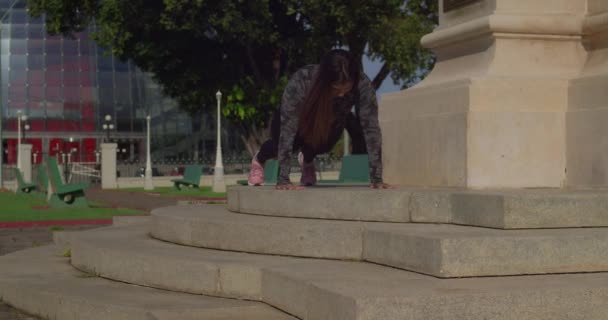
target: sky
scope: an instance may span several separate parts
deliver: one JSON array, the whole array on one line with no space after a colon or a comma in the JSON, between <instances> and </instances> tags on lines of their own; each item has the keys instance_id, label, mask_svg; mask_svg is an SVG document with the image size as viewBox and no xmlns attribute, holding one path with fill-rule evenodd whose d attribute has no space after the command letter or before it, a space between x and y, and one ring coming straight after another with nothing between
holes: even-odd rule
<instances>
[{"instance_id":1,"label":"sky","mask_svg":"<svg viewBox=\"0 0 608 320\"><path fill-rule=\"evenodd\" d=\"M382 63L378 61L372 61L365 57L363 59L363 66L365 74L371 79L376 75L382 66ZM377 92L378 99L381 99L382 94L385 93L392 92L400 90L400 86L394 85L392 80L389 75L384 81L381 86Z\"/></svg>"}]
</instances>

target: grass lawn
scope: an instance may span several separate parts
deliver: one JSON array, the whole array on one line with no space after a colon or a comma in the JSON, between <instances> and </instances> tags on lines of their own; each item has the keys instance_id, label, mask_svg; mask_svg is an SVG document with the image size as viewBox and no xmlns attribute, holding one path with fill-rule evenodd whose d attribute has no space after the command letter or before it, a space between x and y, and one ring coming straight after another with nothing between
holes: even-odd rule
<instances>
[{"instance_id":1,"label":"grass lawn","mask_svg":"<svg viewBox=\"0 0 608 320\"><path fill-rule=\"evenodd\" d=\"M176 196L199 197L203 198L206 197L216 198L219 197L226 197L226 193L216 193L211 191L211 187L207 186L204 186L199 189L192 188L182 187L182 191L178 191L172 187L157 187L153 190L149 191L142 188L131 188L119 189L119 191L135 192L139 192L154 193L169 197Z\"/></svg>"},{"instance_id":2,"label":"grass lawn","mask_svg":"<svg viewBox=\"0 0 608 320\"><path fill-rule=\"evenodd\" d=\"M55 220L70 220L93 219L109 219L116 215L140 215L146 213L139 210L103 207L100 203L90 203L90 208L49 208L44 196L40 195L31 195L15 194L11 192L0 192L0 222L32 221Z\"/></svg>"}]
</instances>

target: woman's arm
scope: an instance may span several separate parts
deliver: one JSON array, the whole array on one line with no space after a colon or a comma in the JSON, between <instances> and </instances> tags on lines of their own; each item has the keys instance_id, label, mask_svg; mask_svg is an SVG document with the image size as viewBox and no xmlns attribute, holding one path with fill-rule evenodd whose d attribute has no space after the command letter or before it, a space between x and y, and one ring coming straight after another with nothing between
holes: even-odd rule
<instances>
[{"instance_id":1,"label":"woman's arm","mask_svg":"<svg viewBox=\"0 0 608 320\"><path fill-rule=\"evenodd\" d=\"M358 87L359 93L359 97L358 102L360 122L363 130L365 140L369 158L370 176L370 181L372 185L382 184L382 136L378 120L378 106L375 91L368 77L363 74Z\"/></svg>"},{"instance_id":2,"label":"woman's arm","mask_svg":"<svg viewBox=\"0 0 608 320\"><path fill-rule=\"evenodd\" d=\"M308 75L308 70L303 68L298 71L292 76L284 90L280 110L280 136L278 146L278 153L279 171L277 184L280 185L290 184L289 174L290 175L292 152L294 141L298 128L299 118L298 106L304 98L306 87L306 79Z\"/></svg>"}]
</instances>

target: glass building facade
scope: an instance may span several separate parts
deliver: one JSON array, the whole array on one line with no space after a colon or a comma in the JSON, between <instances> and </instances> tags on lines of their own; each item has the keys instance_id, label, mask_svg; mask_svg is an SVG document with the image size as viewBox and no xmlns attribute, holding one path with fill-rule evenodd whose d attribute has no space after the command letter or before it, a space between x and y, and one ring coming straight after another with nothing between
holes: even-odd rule
<instances>
[{"instance_id":1,"label":"glass building facade","mask_svg":"<svg viewBox=\"0 0 608 320\"><path fill-rule=\"evenodd\" d=\"M114 129L110 133L112 140L118 143L119 160L140 160L145 152L145 118L148 113L152 116L152 147L153 159L188 157L194 158L209 157L215 146L213 117L205 113L193 118L180 111L174 100L164 97L159 87L148 74L141 71L131 63L125 63L106 53L89 38L94 26L83 32L76 34L74 39L47 35L44 20L29 18L25 0L0 0L0 62L2 139L4 164L15 164L17 157L18 114L27 115L27 120L21 124L25 136L25 143L32 144L33 162L40 162L44 155L54 156L70 152L72 161L92 162L96 160L99 144L105 139L107 132L103 130L106 115L110 115ZM238 138L226 135L222 143L227 150L243 150Z\"/></svg>"}]
</instances>

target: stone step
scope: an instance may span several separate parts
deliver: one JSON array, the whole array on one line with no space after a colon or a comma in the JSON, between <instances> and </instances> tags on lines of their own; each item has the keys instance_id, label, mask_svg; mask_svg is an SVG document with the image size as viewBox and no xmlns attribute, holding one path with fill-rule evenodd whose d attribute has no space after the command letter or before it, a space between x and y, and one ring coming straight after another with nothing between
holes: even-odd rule
<instances>
[{"instance_id":1,"label":"stone step","mask_svg":"<svg viewBox=\"0 0 608 320\"><path fill-rule=\"evenodd\" d=\"M146 228L132 226L79 233L72 240L72 263L81 268L93 271L101 276L135 284L185 292L260 300L301 319L310 320L451 320L456 319L479 320L533 320L541 319L564 320L603 320L608 312L608 273L548 275L536 276L469 278L459 279L442 279L369 263L282 257L213 250L176 245L148 238Z\"/></svg>"},{"instance_id":2,"label":"stone step","mask_svg":"<svg viewBox=\"0 0 608 320\"><path fill-rule=\"evenodd\" d=\"M162 240L192 246L234 251L291 256L368 261L440 277L463 277L608 271L608 228L539 229L525 230L503 230L451 225L363 222L311 219L264 216L232 213L220 205L188 207L184 206L158 209L152 212L151 235Z\"/></svg>"},{"instance_id":3,"label":"stone step","mask_svg":"<svg viewBox=\"0 0 608 320\"><path fill-rule=\"evenodd\" d=\"M269 187L234 186L228 189L228 206L231 211L245 213L278 216L363 221L441 223L447 223L505 229L592 227L608 226L608 192L604 190L534 189L512 190L475 190L452 188L401 188L397 190L374 190L367 187L322 185L295 192L286 192Z\"/></svg>"},{"instance_id":4,"label":"stone step","mask_svg":"<svg viewBox=\"0 0 608 320\"><path fill-rule=\"evenodd\" d=\"M148 320L152 319L193 320L217 320L238 319L249 320L253 319L262 320L272 319L281 320L295 319L265 304L259 302L243 301L172 292L115 282L77 271L69 263L69 259L58 255L60 248L53 246L47 246L27 250L0 257L0 296L1 300L17 308L49 320L74 320L78 319L97 320Z\"/></svg>"}]
</instances>

